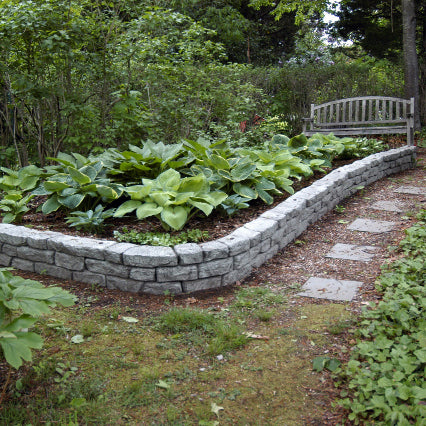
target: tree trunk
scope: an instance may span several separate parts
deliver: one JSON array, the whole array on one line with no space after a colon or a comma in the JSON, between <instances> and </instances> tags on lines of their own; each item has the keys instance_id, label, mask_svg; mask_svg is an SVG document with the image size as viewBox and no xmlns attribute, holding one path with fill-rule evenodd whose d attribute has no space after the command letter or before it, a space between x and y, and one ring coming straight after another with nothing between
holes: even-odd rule
<instances>
[{"instance_id":1,"label":"tree trunk","mask_svg":"<svg viewBox=\"0 0 426 426\"><path fill-rule=\"evenodd\" d=\"M417 53L416 48L416 25L415 0L402 0L403 30L403 43L405 96L407 98L415 97L415 115L414 119L415 125L415 130L420 130L421 126L420 121L420 115L419 76L419 70Z\"/></svg>"},{"instance_id":2,"label":"tree trunk","mask_svg":"<svg viewBox=\"0 0 426 426\"><path fill-rule=\"evenodd\" d=\"M423 11L422 34L422 39L420 47L419 61L420 75L419 77L420 81L419 87L420 97L419 108L420 106L420 120L422 125L425 126L426 124L426 8L425 6Z\"/></svg>"}]
</instances>

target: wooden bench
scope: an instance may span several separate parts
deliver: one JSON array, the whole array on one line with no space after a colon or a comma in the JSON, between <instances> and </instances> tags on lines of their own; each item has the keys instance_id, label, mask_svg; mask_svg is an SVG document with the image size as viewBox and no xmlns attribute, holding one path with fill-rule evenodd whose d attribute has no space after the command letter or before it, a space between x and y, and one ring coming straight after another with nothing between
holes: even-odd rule
<instances>
[{"instance_id":1,"label":"wooden bench","mask_svg":"<svg viewBox=\"0 0 426 426\"><path fill-rule=\"evenodd\" d=\"M374 135L381 134L407 134L407 145L414 145L414 97L409 100L393 97L371 96L359 97L342 99L318 105L312 104L310 117L304 119L303 128L303 133L307 136L311 136L316 133L332 133L338 136Z\"/></svg>"}]
</instances>

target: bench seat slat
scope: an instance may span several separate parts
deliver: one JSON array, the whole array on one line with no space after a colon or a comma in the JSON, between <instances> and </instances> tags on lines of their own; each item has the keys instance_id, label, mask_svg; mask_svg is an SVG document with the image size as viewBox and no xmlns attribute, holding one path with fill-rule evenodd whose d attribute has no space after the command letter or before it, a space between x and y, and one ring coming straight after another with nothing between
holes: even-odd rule
<instances>
[{"instance_id":1,"label":"bench seat slat","mask_svg":"<svg viewBox=\"0 0 426 426\"><path fill-rule=\"evenodd\" d=\"M359 121L343 122L345 123L339 122L328 122L314 123L313 125L320 128L322 127L345 126L363 126L367 127L370 125L375 125L377 126L382 125L386 126L390 124L399 124L399 125L408 123L408 119L400 119L398 120L383 120L373 121L375 120L367 121Z\"/></svg>"},{"instance_id":2,"label":"bench seat slat","mask_svg":"<svg viewBox=\"0 0 426 426\"><path fill-rule=\"evenodd\" d=\"M341 128L329 128L313 129L304 133L308 136L317 133L327 134L332 133L336 135L353 135L376 134L407 134L407 127L401 127L377 127Z\"/></svg>"}]
</instances>

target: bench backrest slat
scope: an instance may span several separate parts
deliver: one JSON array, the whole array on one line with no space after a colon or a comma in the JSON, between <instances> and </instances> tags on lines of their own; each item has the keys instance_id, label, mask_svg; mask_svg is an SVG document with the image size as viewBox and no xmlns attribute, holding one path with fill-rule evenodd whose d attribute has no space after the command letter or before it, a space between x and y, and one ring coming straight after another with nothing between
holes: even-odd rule
<instances>
[{"instance_id":1,"label":"bench backrest slat","mask_svg":"<svg viewBox=\"0 0 426 426\"><path fill-rule=\"evenodd\" d=\"M311 124L304 124L304 132L314 134L316 128L322 132L334 132L337 134L349 134L351 128L359 134L378 134L383 127L383 134L393 132L407 134L407 140L409 144L413 144L414 120L413 122L414 108L414 97L409 100L386 96L367 96L363 97L356 97L336 100L319 105L311 104L311 117L305 121Z\"/></svg>"},{"instance_id":2,"label":"bench backrest slat","mask_svg":"<svg viewBox=\"0 0 426 426\"><path fill-rule=\"evenodd\" d=\"M396 122L407 121L407 114L408 112L407 105L410 101L402 99L386 97L368 97L364 98L358 98L344 99L337 101L330 102L320 105L312 105L311 115L315 124L321 125L327 123L345 124L352 123L387 121Z\"/></svg>"}]
</instances>

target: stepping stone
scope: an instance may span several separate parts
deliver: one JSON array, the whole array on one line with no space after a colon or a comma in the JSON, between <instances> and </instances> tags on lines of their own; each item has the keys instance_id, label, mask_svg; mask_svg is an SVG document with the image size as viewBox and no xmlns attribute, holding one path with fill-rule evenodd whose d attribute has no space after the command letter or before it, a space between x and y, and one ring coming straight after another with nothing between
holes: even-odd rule
<instances>
[{"instance_id":1,"label":"stepping stone","mask_svg":"<svg viewBox=\"0 0 426 426\"><path fill-rule=\"evenodd\" d=\"M422 187L424 188L413 186L402 186L394 190L394 192L407 194L416 195L426 195L426 188Z\"/></svg>"},{"instance_id":2,"label":"stepping stone","mask_svg":"<svg viewBox=\"0 0 426 426\"><path fill-rule=\"evenodd\" d=\"M339 244L334 245L330 251L326 255L326 257L340 259L359 261L369 262L374 256L374 252L378 250L378 248L373 246L361 246L357 245L345 244L337 243Z\"/></svg>"},{"instance_id":3,"label":"stepping stone","mask_svg":"<svg viewBox=\"0 0 426 426\"><path fill-rule=\"evenodd\" d=\"M378 201L375 203L369 206L369 208L379 210L393 212L403 212L404 210L405 205L397 201L388 201L382 200L384 201Z\"/></svg>"},{"instance_id":4,"label":"stepping stone","mask_svg":"<svg viewBox=\"0 0 426 426\"><path fill-rule=\"evenodd\" d=\"M358 290L363 284L363 282L332 279L328 279L316 277L311 277L302 287L303 292L298 293L299 296L310 297L321 299L326 299L340 301L351 301L357 294Z\"/></svg>"},{"instance_id":5,"label":"stepping stone","mask_svg":"<svg viewBox=\"0 0 426 426\"><path fill-rule=\"evenodd\" d=\"M364 219L357 219L349 225L348 224L348 229L358 231L374 233L384 233L389 232L393 229L396 224L395 222Z\"/></svg>"}]
</instances>

